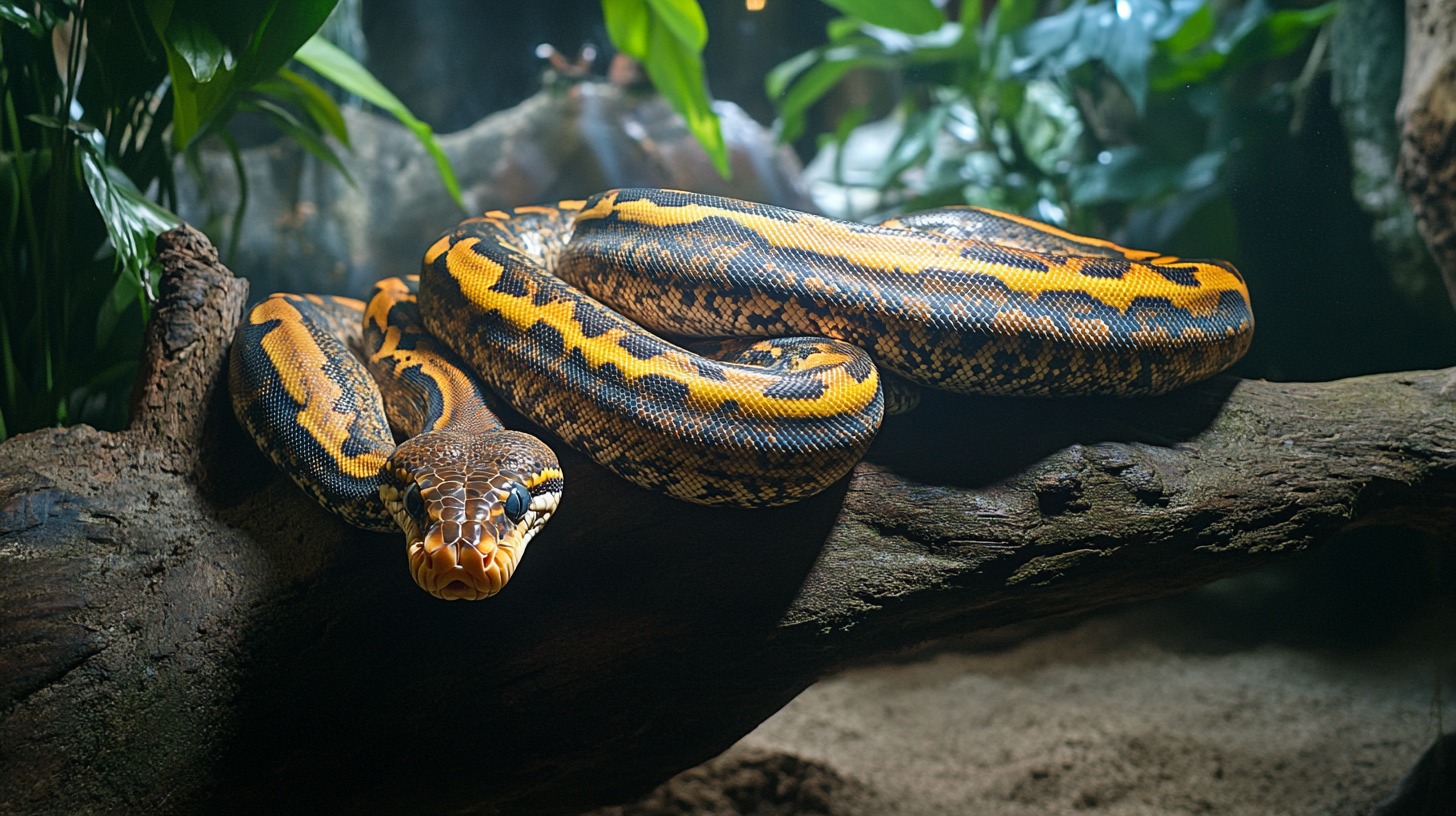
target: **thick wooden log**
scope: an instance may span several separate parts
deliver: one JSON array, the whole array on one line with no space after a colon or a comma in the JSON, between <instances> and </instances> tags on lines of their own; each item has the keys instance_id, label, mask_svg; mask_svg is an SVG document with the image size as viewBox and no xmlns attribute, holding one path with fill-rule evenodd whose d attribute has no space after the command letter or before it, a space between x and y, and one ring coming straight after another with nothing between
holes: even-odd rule
<instances>
[{"instance_id":1,"label":"thick wooden log","mask_svg":"<svg viewBox=\"0 0 1456 816\"><path fill-rule=\"evenodd\" d=\"M112 434L81 427L30 433L0 446L0 812L254 812L266 810L565 813L632 796L724 749L816 679L848 662L940 637L1171 593L1285 558L1357 525L1403 524L1449 538L1456 527L1456 370L1388 374L1314 385L1218 379L1157 400L1003 400L934 396L913 416L891 419L865 462L840 486L798 506L753 512L692 507L635 489L558 446L568 473L565 502L502 596L475 604L437 602L408 580L402 537L361 533L334 520L271 469L234 424L220 385L225 350L246 293L198 234L179 230L164 238L165 299L150 333L132 428Z\"/></svg>"}]
</instances>

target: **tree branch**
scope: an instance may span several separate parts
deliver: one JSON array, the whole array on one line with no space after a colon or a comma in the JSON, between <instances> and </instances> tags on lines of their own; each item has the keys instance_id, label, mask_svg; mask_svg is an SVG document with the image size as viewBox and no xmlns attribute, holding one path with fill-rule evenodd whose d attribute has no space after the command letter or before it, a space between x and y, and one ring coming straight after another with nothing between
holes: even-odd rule
<instances>
[{"instance_id":1,"label":"tree branch","mask_svg":"<svg viewBox=\"0 0 1456 816\"><path fill-rule=\"evenodd\" d=\"M475 604L437 602L412 585L400 536L366 534L336 522L267 465L233 421L220 385L226 348L246 293L197 233L177 231L164 238L165 298L149 337L132 428L113 434L82 427L25 434L0 447L0 811L256 811L285 802L297 810L569 812L631 796L721 751L819 677L849 662L935 638L1166 594L1268 564L1359 525L1400 524L1450 538L1456 526L1456 370L1379 375L1318 385L1218 379L1156 400L1003 400L932 395L914 416L890 420L870 454L844 485L796 506L759 511L700 508L641 492L556 444L568 474L565 502L501 597Z\"/></svg>"}]
</instances>

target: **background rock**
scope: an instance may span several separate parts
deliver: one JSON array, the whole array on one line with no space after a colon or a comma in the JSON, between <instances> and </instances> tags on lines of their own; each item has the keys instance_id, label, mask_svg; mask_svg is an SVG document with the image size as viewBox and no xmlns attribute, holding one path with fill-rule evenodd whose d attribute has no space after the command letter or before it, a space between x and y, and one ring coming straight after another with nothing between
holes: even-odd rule
<instances>
[{"instance_id":1,"label":"background rock","mask_svg":"<svg viewBox=\"0 0 1456 816\"><path fill-rule=\"evenodd\" d=\"M467 211L457 209L441 183L433 161L407 130L392 119L345 107L352 148L340 155L354 183L289 140L243 150L248 202L239 231L220 215L235 212L241 190L231 156L219 149L203 154L200 177L179 172L180 215L216 236L226 262L253 283L255 297L274 291L301 291L366 296L379 278L417 272L423 249L464 217L490 209L584 197L617 186L671 187L727 195L804 209L809 204L795 185L800 169L793 152L731 103L718 103L733 174L731 181L720 178L681 120L659 97L644 90L597 81L548 78L547 87L517 106L438 139L458 175Z\"/></svg>"}]
</instances>

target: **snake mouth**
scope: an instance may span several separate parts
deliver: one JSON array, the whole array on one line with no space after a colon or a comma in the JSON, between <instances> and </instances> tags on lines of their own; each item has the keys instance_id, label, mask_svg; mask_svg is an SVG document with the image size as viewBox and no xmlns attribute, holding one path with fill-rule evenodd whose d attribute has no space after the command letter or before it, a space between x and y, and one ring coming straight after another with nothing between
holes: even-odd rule
<instances>
[{"instance_id":1,"label":"snake mouth","mask_svg":"<svg viewBox=\"0 0 1456 816\"><path fill-rule=\"evenodd\" d=\"M431 595L446 600L480 600L496 594L511 577L525 548L525 542L517 535L510 535L491 544L488 539L475 539L481 543L473 544L450 541L441 529L443 525L438 525L420 537L411 536L408 551L410 572L416 583Z\"/></svg>"},{"instance_id":2,"label":"snake mouth","mask_svg":"<svg viewBox=\"0 0 1456 816\"><path fill-rule=\"evenodd\" d=\"M560 470L550 469L528 487L522 479L511 474L497 472L487 481L476 474L429 471L417 480L406 481L403 490L394 483L380 484L381 500L405 534L410 574L419 587L443 600L480 600L497 594L512 577L529 543L551 517L560 498Z\"/></svg>"},{"instance_id":3,"label":"snake mouth","mask_svg":"<svg viewBox=\"0 0 1456 816\"><path fill-rule=\"evenodd\" d=\"M498 593L513 575L529 543L551 517L560 495L551 491L534 497L522 521L505 527L494 526L490 523L445 521L433 524L422 534L411 518L407 531L409 567L412 576L420 587L436 597L446 600L482 600Z\"/></svg>"}]
</instances>

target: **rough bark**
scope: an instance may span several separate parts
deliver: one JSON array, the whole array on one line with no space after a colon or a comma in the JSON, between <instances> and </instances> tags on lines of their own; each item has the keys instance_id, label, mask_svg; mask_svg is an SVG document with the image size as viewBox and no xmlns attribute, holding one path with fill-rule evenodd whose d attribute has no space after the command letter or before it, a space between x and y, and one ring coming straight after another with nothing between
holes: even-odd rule
<instances>
[{"instance_id":1,"label":"rough bark","mask_svg":"<svg viewBox=\"0 0 1456 816\"><path fill-rule=\"evenodd\" d=\"M1452 303L1456 306L1456 3L1451 0L1411 0L1406 3L1406 58L1397 118L1401 124L1401 143L1398 172L1420 231L1440 269Z\"/></svg>"},{"instance_id":2,"label":"rough bark","mask_svg":"<svg viewBox=\"0 0 1456 816\"><path fill-rule=\"evenodd\" d=\"M1154 400L999 400L932 396L913 417L891 420L865 462L837 489L793 507L751 512L692 507L631 488L558 445L569 476L565 502L501 597L475 604L437 602L412 586L399 537L361 533L334 520L268 467L234 423L219 385L225 348L246 293L198 234L179 230L164 238L165 297L150 335L131 429L113 434L81 427L26 434L0 446L0 812L255 812L277 808L389 812L567 812L631 796L719 752L820 676L849 662L935 638L1166 594L1282 559L1356 525L1401 524L1449 538L1456 525L1456 368L1306 384L1219 379Z\"/></svg>"}]
</instances>

